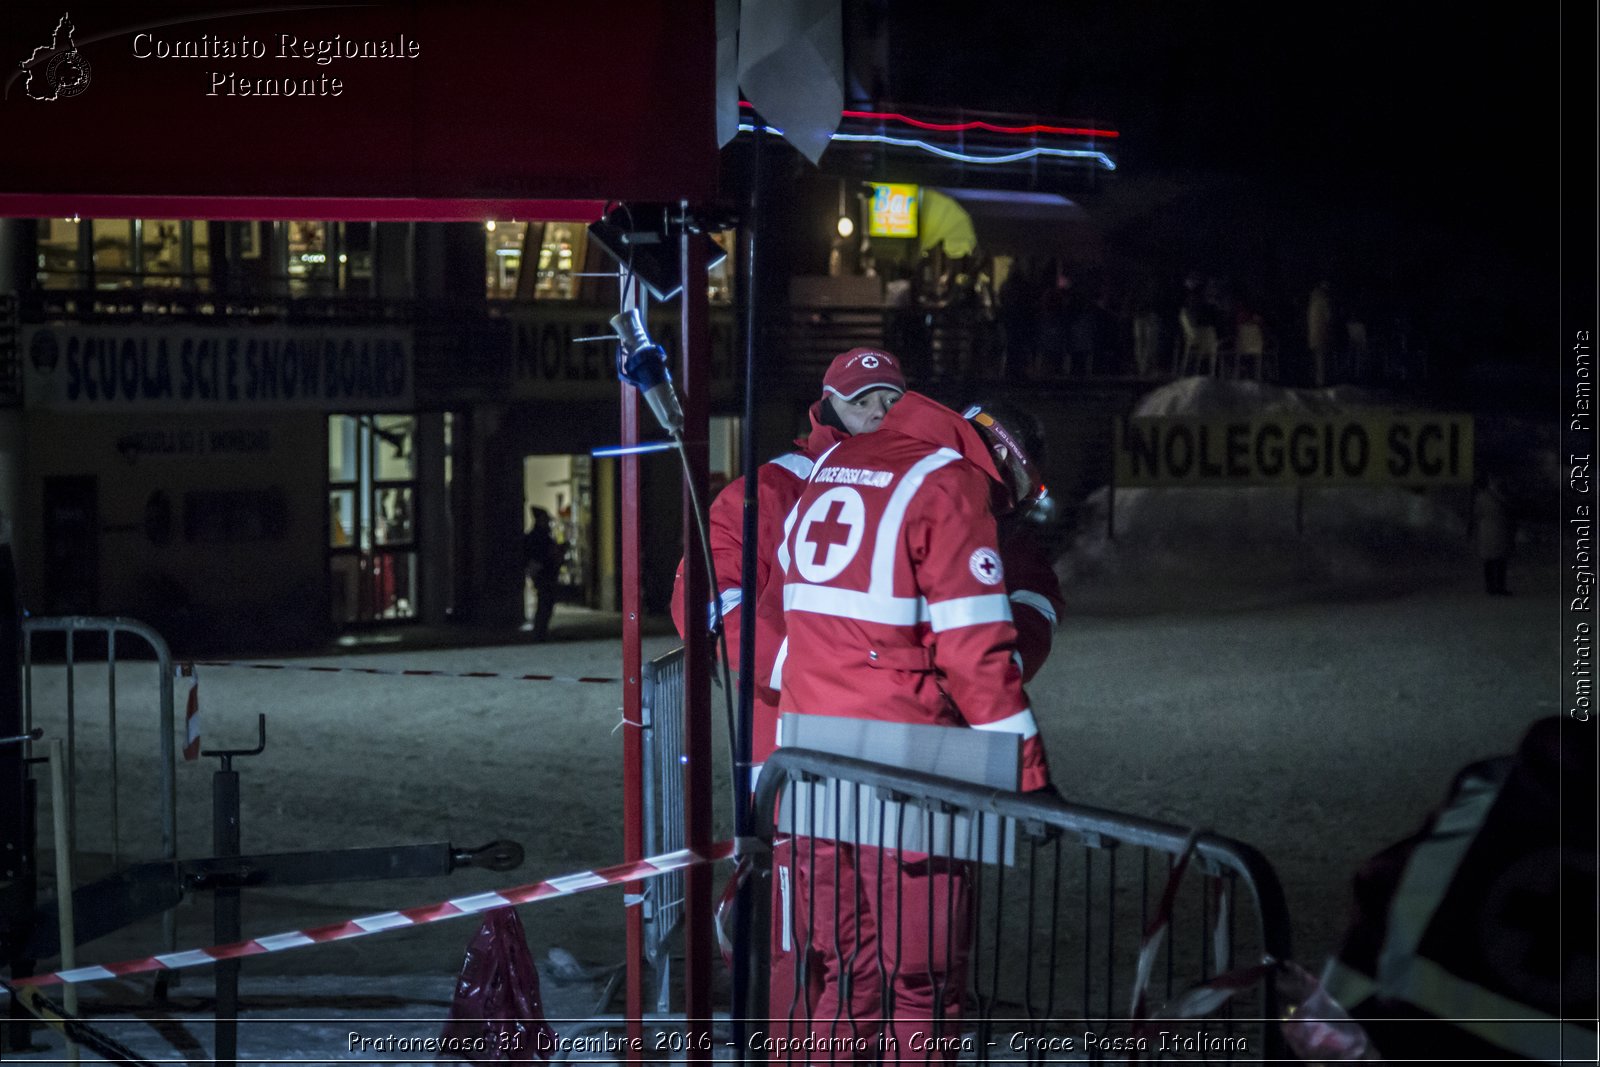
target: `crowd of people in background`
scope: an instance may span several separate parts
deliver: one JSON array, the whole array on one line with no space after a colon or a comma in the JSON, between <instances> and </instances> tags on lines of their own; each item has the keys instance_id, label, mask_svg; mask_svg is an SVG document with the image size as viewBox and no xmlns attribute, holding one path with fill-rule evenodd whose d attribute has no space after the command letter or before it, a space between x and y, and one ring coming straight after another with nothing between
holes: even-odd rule
<instances>
[{"instance_id":1,"label":"crowd of people in background","mask_svg":"<svg viewBox=\"0 0 1600 1067\"><path fill-rule=\"evenodd\" d=\"M1108 269L1074 267L1061 258L1019 258L999 261L980 250L955 260L934 252L912 269L903 267L885 286L886 317L884 343L921 376L1021 381L1072 378L1127 378L1158 380L1197 374L1258 379L1286 385L1320 387L1347 383L1376 384L1419 379L1427 375L1426 356L1405 311L1376 278L1323 278L1304 291L1279 292L1257 280L1196 271L1170 276L1119 274Z\"/></svg>"}]
</instances>

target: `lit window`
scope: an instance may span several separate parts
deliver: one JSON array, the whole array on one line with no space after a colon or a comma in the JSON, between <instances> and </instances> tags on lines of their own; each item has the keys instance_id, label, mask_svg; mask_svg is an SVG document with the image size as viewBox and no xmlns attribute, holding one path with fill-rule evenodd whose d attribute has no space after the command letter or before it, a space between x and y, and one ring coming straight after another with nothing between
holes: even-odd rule
<instances>
[{"instance_id":1,"label":"lit window","mask_svg":"<svg viewBox=\"0 0 1600 1067\"><path fill-rule=\"evenodd\" d=\"M79 263L79 229L89 224L75 219L46 218L37 220L37 274L40 286L46 289L71 289L80 287L79 271L86 265Z\"/></svg>"},{"instance_id":2,"label":"lit window","mask_svg":"<svg viewBox=\"0 0 1600 1067\"><path fill-rule=\"evenodd\" d=\"M486 250L486 293L489 299L512 299L516 297L528 224L524 222L501 222L491 221L485 225Z\"/></svg>"},{"instance_id":3,"label":"lit window","mask_svg":"<svg viewBox=\"0 0 1600 1067\"><path fill-rule=\"evenodd\" d=\"M113 289L133 286L137 281L132 255L132 239L133 222L129 219L98 219L91 222L94 281L96 289Z\"/></svg>"},{"instance_id":4,"label":"lit window","mask_svg":"<svg viewBox=\"0 0 1600 1067\"><path fill-rule=\"evenodd\" d=\"M540 245L534 298L544 300L572 300L577 296L579 279L575 276L581 269L587 249L587 230L581 223L552 222L544 224Z\"/></svg>"}]
</instances>

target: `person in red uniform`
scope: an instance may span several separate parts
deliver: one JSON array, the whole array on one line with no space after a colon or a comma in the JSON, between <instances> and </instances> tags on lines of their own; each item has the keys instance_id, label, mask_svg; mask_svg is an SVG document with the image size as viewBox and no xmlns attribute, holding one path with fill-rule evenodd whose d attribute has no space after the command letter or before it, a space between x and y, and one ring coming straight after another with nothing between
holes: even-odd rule
<instances>
[{"instance_id":1,"label":"person in red uniform","mask_svg":"<svg viewBox=\"0 0 1600 1067\"><path fill-rule=\"evenodd\" d=\"M996 401L971 406L962 413L985 440L1006 484L993 500L999 535L999 551L1017 634L1017 646L1024 684L1033 680L1051 652L1054 631L1065 607L1060 582L1051 564L1050 553L1032 515L1047 494L1038 468L1043 459L1044 437L1036 419L1024 410Z\"/></svg>"},{"instance_id":2,"label":"person in red uniform","mask_svg":"<svg viewBox=\"0 0 1600 1067\"><path fill-rule=\"evenodd\" d=\"M780 688L779 711L1015 733L1021 740L1021 787L1028 791L1050 788L1046 755L1023 683L992 502L1014 494L1014 481L978 427L919 393L902 395L872 436L844 441L821 456L788 518L779 550L786 634L772 678ZM804 1007L813 1038L875 1037L885 1018L899 1054L924 1059L912 1038L937 1019L952 1037L962 1012L970 936L966 865L924 855L813 840L793 868L793 898L773 922L822 971L820 995ZM772 1002L769 1013L782 1020L794 1009Z\"/></svg>"},{"instance_id":3,"label":"person in red uniform","mask_svg":"<svg viewBox=\"0 0 1600 1067\"><path fill-rule=\"evenodd\" d=\"M854 348L835 357L823 379L823 394L809 409L810 433L794 442L796 448L758 467L758 546L754 587L757 609L751 789L763 761L776 746L778 690L769 684L774 660L783 637L781 583L772 581L772 571L786 516L803 489L818 456L841 441L876 429L891 405L907 388L897 357L880 349ZM716 574L717 604L726 636L730 666L736 667L740 657L742 591L744 478L730 482L715 498L709 510L708 535ZM684 560L679 562L670 609L680 637L686 633L683 585Z\"/></svg>"},{"instance_id":4,"label":"person in red uniform","mask_svg":"<svg viewBox=\"0 0 1600 1067\"><path fill-rule=\"evenodd\" d=\"M822 396L809 407L810 433L795 441L795 449L763 464L757 471L758 543L754 589L756 612L750 789L754 789L762 765L777 745L778 690L769 683L774 660L783 637L781 582L774 580L773 567L785 517L800 494L818 456L844 439L873 431L907 386L897 357L879 348L854 348L835 357L824 376ZM720 612L731 668L740 662L742 592L744 479L731 481L715 498L709 510L708 537L716 573L717 603L706 608ZM793 966L775 970L770 993L771 1003L793 1001ZM680 560L671 601L673 617L680 636L686 635L683 582L684 562ZM783 950L776 933L770 946L775 959ZM786 857L784 845L774 855Z\"/></svg>"}]
</instances>

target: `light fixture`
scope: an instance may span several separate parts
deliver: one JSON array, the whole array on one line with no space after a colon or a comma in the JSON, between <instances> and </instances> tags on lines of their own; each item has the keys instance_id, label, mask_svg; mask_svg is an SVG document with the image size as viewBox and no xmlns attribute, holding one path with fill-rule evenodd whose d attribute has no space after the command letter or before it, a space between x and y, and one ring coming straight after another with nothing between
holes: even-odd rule
<instances>
[{"instance_id":1,"label":"light fixture","mask_svg":"<svg viewBox=\"0 0 1600 1067\"><path fill-rule=\"evenodd\" d=\"M495 220L487 220L485 224L486 231L491 233L495 231L497 225Z\"/></svg>"},{"instance_id":2,"label":"light fixture","mask_svg":"<svg viewBox=\"0 0 1600 1067\"><path fill-rule=\"evenodd\" d=\"M848 238L855 232L855 225L852 218L847 215L841 215L837 222L837 231L840 237L844 238Z\"/></svg>"},{"instance_id":3,"label":"light fixture","mask_svg":"<svg viewBox=\"0 0 1600 1067\"><path fill-rule=\"evenodd\" d=\"M681 289L677 244L682 228L682 221L673 217L673 210L664 205L635 204L619 208L587 227L588 234L628 275L642 283L655 299L663 302L673 299ZM712 270L726 258L727 252L708 234L702 231L694 238L702 245L705 269Z\"/></svg>"}]
</instances>

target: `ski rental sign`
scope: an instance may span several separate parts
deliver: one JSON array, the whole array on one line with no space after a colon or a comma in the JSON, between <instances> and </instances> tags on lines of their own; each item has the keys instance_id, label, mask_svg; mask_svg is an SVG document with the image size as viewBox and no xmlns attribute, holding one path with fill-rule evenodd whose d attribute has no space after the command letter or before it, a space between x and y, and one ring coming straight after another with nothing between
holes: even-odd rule
<instances>
[{"instance_id":1,"label":"ski rental sign","mask_svg":"<svg viewBox=\"0 0 1600 1067\"><path fill-rule=\"evenodd\" d=\"M1172 416L1117 419L1113 439L1115 483L1118 487L1289 486L1382 485L1422 487L1470 485L1473 481L1474 425L1471 415L1431 413L1365 413L1340 415L1251 417L1247 418Z\"/></svg>"}]
</instances>

